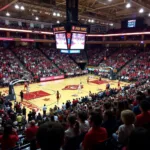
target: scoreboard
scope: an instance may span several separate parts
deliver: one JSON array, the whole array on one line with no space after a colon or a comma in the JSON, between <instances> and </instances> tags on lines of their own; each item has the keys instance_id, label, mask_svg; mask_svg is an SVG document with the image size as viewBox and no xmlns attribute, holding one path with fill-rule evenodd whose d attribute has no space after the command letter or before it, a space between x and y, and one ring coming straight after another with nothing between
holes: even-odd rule
<instances>
[{"instance_id":1,"label":"scoreboard","mask_svg":"<svg viewBox=\"0 0 150 150\"><path fill-rule=\"evenodd\" d=\"M59 49L63 49L63 50L67 49L72 50L70 49L75 50L83 50L85 47L86 34L88 29L87 27L80 26L76 26L72 25L69 31L71 32L67 32L68 30L67 26L58 26L53 28L53 31L55 36L56 44L56 48Z\"/></svg>"},{"instance_id":2,"label":"scoreboard","mask_svg":"<svg viewBox=\"0 0 150 150\"><path fill-rule=\"evenodd\" d=\"M85 27L73 26L72 27L71 33L72 32L82 32L87 33L87 28Z\"/></svg>"}]
</instances>

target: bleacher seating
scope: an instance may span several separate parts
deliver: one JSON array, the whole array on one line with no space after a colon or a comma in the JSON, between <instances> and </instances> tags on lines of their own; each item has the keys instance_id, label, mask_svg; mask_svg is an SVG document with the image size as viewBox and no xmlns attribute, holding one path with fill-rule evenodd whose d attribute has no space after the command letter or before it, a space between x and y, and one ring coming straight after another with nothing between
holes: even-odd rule
<instances>
[{"instance_id":1,"label":"bleacher seating","mask_svg":"<svg viewBox=\"0 0 150 150\"><path fill-rule=\"evenodd\" d=\"M68 74L69 73L74 73L72 74L79 72L80 74L81 70L78 66L69 56L69 54L63 54L59 52L61 51L54 49L49 49L43 48L42 50L49 58L50 59L51 59L53 63L57 65L59 68L60 69L64 71L64 72Z\"/></svg>"},{"instance_id":2,"label":"bleacher seating","mask_svg":"<svg viewBox=\"0 0 150 150\"><path fill-rule=\"evenodd\" d=\"M19 79L23 77L25 72L28 73L29 73L18 60L11 51L7 50L9 49L0 48L0 59L1 57L0 62L0 79L2 84L4 85L8 85L9 82L15 79Z\"/></svg>"},{"instance_id":3,"label":"bleacher seating","mask_svg":"<svg viewBox=\"0 0 150 150\"><path fill-rule=\"evenodd\" d=\"M32 72L34 77L36 78L45 77L61 75L64 74L52 63L54 62L52 62L45 57L38 49L32 48L28 48L22 47L20 48L14 48L13 50L18 58L19 58L21 62L22 61L27 69L31 72Z\"/></svg>"},{"instance_id":4,"label":"bleacher seating","mask_svg":"<svg viewBox=\"0 0 150 150\"><path fill-rule=\"evenodd\" d=\"M134 49L130 48L124 48L122 49L122 48L120 49L109 57L108 58L105 62L107 65L108 66L110 66L118 70L122 67L127 63L136 57L139 52L139 50L137 50L133 48Z\"/></svg>"},{"instance_id":5,"label":"bleacher seating","mask_svg":"<svg viewBox=\"0 0 150 150\"><path fill-rule=\"evenodd\" d=\"M149 48L147 49L144 50L146 51L141 52L135 60L133 60L133 62L129 64L122 70L121 75L124 78L128 77L129 80L135 80L144 78L148 78L150 75L150 53Z\"/></svg>"}]
</instances>

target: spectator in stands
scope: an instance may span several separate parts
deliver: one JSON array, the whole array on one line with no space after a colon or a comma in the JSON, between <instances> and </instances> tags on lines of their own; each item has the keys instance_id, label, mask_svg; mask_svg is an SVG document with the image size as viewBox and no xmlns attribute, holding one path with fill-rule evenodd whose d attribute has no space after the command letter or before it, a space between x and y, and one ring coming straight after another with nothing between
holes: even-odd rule
<instances>
[{"instance_id":1,"label":"spectator in stands","mask_svg":"<svg viewBox=\"0 0 150 150\"><path fill-rule=\"evenodd\" d=\"M22 113L26 119L26 110L25 105L22 110Z\"/></svg>"},{"instance_id":2,"label":"spectator in stands","mask_svg":"<svg viewBox=\"0 0 150 150\"><path fill-rule=\"evenodd\" d=\"M64 142L64 130L61 124L54 122L56 123L49 122L47 123L46 123L40 126L40 127L37 133L37 140L40 146L41 150L51 150L49 149L56 150L60 150L60 149Z\"/></svg>"},{"instance_id":3,"label":"spectator in stands","mask_svg":"<svg viewBox=\"0 0 150 150\"><path fill-rule=\"evenodd\" d=\"M150 89L147 89L147 97L145 98L150 99Z\"/></svg>"},{"instance_id":4,"label":"spectator in stands","mask_svg":"<svg viewBox=\"0 0 150 150\"><path fill-rule=\"evenodd\" d=\"M38 128L39 127L35 125L35 121L33 120L32 119L31 123L30 123L28 128L27 128L25 132L27 141L31 141L31 140L35 139L35 138Z\"/></svg>"},{"instance_id":5,"label":"spectator in stands","mask_svg":"<svg viewBox=\"0 0 150 150\"><path fill-rule=\"evenodd\" d=\"M84 133L88 132L88 131L90 127L89 126L89 122L87 120L87 113L83 111L82 111L78 113L78 118L80 129L80 133Z\"/></svg>"},{"instance_id":6,"label":"spectator in stands","mask_svg":"<svg viewBox=\"0 0 150 150\"><path fill-rule=\"evenodd\" d=\"M127 150L149 150L150 146L150 134L148 130L143 128L138 128L134 130L133 131L130 136L129 139L127 147Z\"/></svg>"},{"instance_id":7,"label":"spectator in stands","mask_svg":"<svg viewBox=\"0 0 150 150\"><path fill-rule=\"evenodd\" d=\"M93 112L90 114L89 121L91 128L85 136L82 144L84 150L91 150L93 146L97 144L106 140L107 140L108 137L107 132L105 128L101 127L102 120L102 116L97 112Z\"/></svg>"},{"instance_id":8,"label":"spectator in stands","mask_svg":"<svg viewBox=\"0 0 150 150\"><path fill-rule=\"evenodd\" d=\"M131 132L133 131L135 127L134 128L135 117L134 113L130 110L125 110L121 112L121 119L124 124L120 126L119 127L117 132L113 134L113 138L116 138L114 139L120 143L125 144L126 144L129 136L130 136Z\"/></svg>"},{"instance_id":9,"label":"spectator in stands","mask_svg":"<svg viewBox=\"0 0 150 150\"><path fill-rule=\"evenodd\" d=\"M16 119L19 126L19 128L22 124L22 122L23 118L21 114L18 114L17 118Z\"/></svg>"},{"instance_id":10,"label":"spectator in stands","mask_svg":"<svg viewBox=\"0 0 150 150\"><path fill-rule=\"evenodd\" d=\"M43 115L46 115L47 106L44 104L43 109Z\"/></svg>"},{"instance_id":11,"label":"spectator in stands","mask_svg":"<svg viewBox=\"0 0 150 150\"><path fill-rule=\"evenodd\" d=\"M106 128L107 132L109 137L111 137L112 133L114 133L117 126L117 122L115 116L114 116L112 111L106 111L104 114L104 119L102 125L102 127Z\"/></svg>"},{"instance_id":12,"label":"spectator in stands","mask_svg":"<svg viewBox=\"0 0 150 150\"><path fill-rule=\"evenodd\" d=\"M136 101L137 105L133 107L133 111L135 114L136 115L140 114L141 113L139 105L140 103L143 99L142 95L137 95L136 97Z\"/></svg>"},{"instance_id":13,"label":"spectator in stands","mask_svg":"<svg viewBox=\"0 0 150 150\"><path fill-rule=\"evenodd\" d=\"M0 142L2 145L2 150L7 150L12 148L15 147L16 144L19 139L17 134L16 131L15 132L10 124L8 124L4 127L4 131L3 135L0 135Z\"/></svg>"},{"instance_id":14,"label":"spectator in stands","mask_svg":"<svg viewBox=\"0 0 150 150\"><path fill-rule=\"evenodd\" d=\"M141 113L140 114L136 116L136 126L141 126L139 127L147 126L149 124L150 126L150 110L149 112L150 108L150 103L148 101L144 100L145 101L141 101L140 106Z\"/></svg>"},{"instance_id":15,"label":"spectator in stands","mask_svg":"<svg viewBox=\"0 0 150 150\"><path fill-rule=\"evenodd\" d=\"M30 148L31 150L35 150L36 148L36 140L35 142L36 138L36 135L38 130L38 126L35 125L35 121L33 120L32 120L29 126L25 131L26 139L29 143L30 141Z\"/></svg>"},{"instance_id":16,"label":"spectator in stands","mask_svg":"<svg viewBox=\"0 0 150 150\"><path fill-rule=\"evenodd\" d=\"M75 128L77 123L76 119L77 121L77 119L75 115L72 114L68 116L68 119L69 127L65 132L65 136L66 140L73 137L77 136L79 133L79 129L77 129Z\"/></svg>"}]
</instances>

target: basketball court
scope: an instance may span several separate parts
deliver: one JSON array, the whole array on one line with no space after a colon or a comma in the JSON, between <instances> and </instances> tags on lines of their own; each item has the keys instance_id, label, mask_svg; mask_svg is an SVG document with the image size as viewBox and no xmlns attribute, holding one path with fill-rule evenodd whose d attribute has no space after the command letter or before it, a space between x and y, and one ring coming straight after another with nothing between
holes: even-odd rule
<instances>
[{"instance_id":1,"label":"basketball court","mask_svg":"<svg viewBox=\"0 0 150 150\"><path fill-rule=\"evenodd\" d=\"M30 110L34 109L38 110L42 110L43 105L46 104L48 109L47 110L48 113L49 108L53 108L57 103L56 94L57 90L60 92L61 96L58 106L61 106L64 101L64 104L67 100L71 100L71 102L74 98L78 98L89 95L89 91L91 91L93 93L97 93L100 91L104 91L106 87L106 84L109 83L111 88L118 88L118 80L111 80L102 78L102 79L100 82L98 76L85 75L85 76L76 77L72 78L62 79L64 80L58 80L46 82L34 83L29 85L30 92L27 95L25 90L24 92L24 99L22 103L22 105L26 107L27 108L27 112ZM19 101L20 103L20 91L23 90L24 90L24 85L15 85L14 87L18 103ZM3 88L0 90L3 94L4 93L8 94L8 88ZM78 86L80 83L81 81L82 85L82 88L80 92L78 90ZM129 83L123 82L121 82L121 86L127 85ZM91 82L87 83L87 77L90 76L90 81Z\"/></svg>"}]
</instances>

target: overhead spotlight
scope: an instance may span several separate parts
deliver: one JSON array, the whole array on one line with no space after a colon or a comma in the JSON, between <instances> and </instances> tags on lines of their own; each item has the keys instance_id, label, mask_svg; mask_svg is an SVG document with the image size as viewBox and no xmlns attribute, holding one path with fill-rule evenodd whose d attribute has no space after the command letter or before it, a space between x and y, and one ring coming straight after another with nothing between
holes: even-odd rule
<instances>
[{"instance_id":1,"label":"overhead spotlight","mask_svg":"<svg viewBox=\"0 0 150 150\"><path fill-rule=\"evenodd\" d=\"M57 23L59 24L60 22L58 19Z\"/></svg>"},{"instance_id":2,"label":"overhead spotlight","mask_svg":"<svg viewBox=\"0 0 150 150\"><path fill-rule=\"evenodd\" d=\"M56 14L57 13L53 12L53 16L56 16Z\"/></svg>"},{"instance_id":3,"label":"overhead spotlight","mask_svg":"<svg viewBox=\"0 0 150 150\"><path fill-rule=\"evenodd\" d=\"M20 7L21 10L25 10L25 7L23 6Z\"/></svg>"},{"instance_id":4,"label":"overhead spotlight","mask_svg":"<svg viewBox=\"0 0 150 150\"><path fill-rule=\"evenodd\" d=\"M90 18L88 21L89 22L91 22Z\"/></svg>"},{"instance_id":5,"label":"overhead spotlight","mask_svg":"<svg viewBox=\"0 0 150 150\"><path fill-rule=\"evenodd\" d=\"M113 26L113 23L108 24L111 26Z\"/></svg>"},{"instance_id":6,"label":"overhead spotlight","mask_svg":"<svg viewBox=\"0 0 150 150\"><path fill-rule=\"evenodd\" d=\"M129 4L128 2L126 5L126 8L130 8L131 6L130 2Z\"/></svg>"},{"instance_id":7,"label":"overhead spotlight","mask_svg":"<svg viewBox=\"0 0 150 150\"><path fill-rule=\"evenodd\" d=\"M150 18L150 13L148 15Z\"/></svg>"},{"instance_id":8,"label":"overhead spotlight","mask_svg":"<svg viewBox=\"0 0 150 150\"><path fill-rule=\"evenodd\" d=\"M58 18L60 15L60 13L57 13Z\"/></svg>"},{"instance_id":9,"label":"overhead spotlight","mask_svg":"<svg viewBox=\"0 0 150 150\"><path fill-rule=\"evenodd\" d=\"M8 12L7 11L6 16L10 16L10 13Z\"/></svg>"},{"instance_id":10,"label":"overhead spotlight","mask_svg":"<svg viewBox=\"0 0 150 150\"><path fill-rule=\"evenodd\" d=\"M19 5L17 3L15 6L15 9L19 9Z\"/></svg>"},{"instance_id":11,"label":"overhead spotlight","mask_svg":"<svg viewBox=\"0 0 150 150\"><path fill-rule=\"evenodd\" d=\"M110 2L113 0L108 0Z\"/></svg>"},{"instance_id":12,"label":"overhead spotlight","mask_svg":"<svg viewBox=\"0 0 150 150\"><path fill-rule=\"evenodd\" d=\"M94 23L94 20L92 18L91 22Z\"/></svg>"},{"instance_id":13,"label":"overhead spotlight","mask_svg":"<svg viewBox=\"0 0 150 150\"><path fill-rule=\"evenodd\" d=\"M37 17L35 17L35 20L39 20L39 18Z\"/></svg>"},{"instance_id":14,"label":"overhead spotlight","mask_svg":"<svg viewBox=\"0 0 150 150\"><path fill-rule=\"evenodd\" d=\"M139 13L143 13L144 11L144 9L142 7L139 11Z\"/></svg>"}]
</instances>

